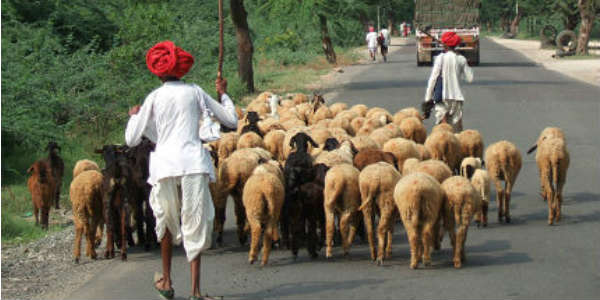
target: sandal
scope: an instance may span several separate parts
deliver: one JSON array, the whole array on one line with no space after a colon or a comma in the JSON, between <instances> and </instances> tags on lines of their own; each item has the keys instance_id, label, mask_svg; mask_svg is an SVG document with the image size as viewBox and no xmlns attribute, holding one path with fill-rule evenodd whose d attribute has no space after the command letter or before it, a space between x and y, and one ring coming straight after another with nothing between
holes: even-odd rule
<instances>
[{"instance_id":1,"label":"sandal","mask_svg":"<svg viewBox=\"0 0 600 300\"><path fill-rule=\"evenodd\" d=\"M170 300L174 298L175 293L173 287L168 290L163 290L159 289L156 285L158 282L163 280L162 274L155 272L154 275L153 287L159 294L163 299Z\"/></svg>"}]
</instances>

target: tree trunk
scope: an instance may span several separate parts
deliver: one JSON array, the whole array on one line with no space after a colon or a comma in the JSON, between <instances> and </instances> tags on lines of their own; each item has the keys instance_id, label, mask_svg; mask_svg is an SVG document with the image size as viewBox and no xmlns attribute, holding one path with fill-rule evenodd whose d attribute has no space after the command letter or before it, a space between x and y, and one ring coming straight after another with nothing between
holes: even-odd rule
<instances>
[{"instance_id":1,"label":"tree trunk","mask_svg":"<svg viewBox=\"0 0 600 300\"><path fill-rule=\"evenodd\" d=\"M322 36L322 46L326 57L328 62L331 64L335 64L336 62L336 55L330 38L329 35L327 24L327 20L325 16L321 14L319 14L320 27Z\"/></svg>"},{"instance_id":2,"label":"tree trunk","mask_svg":"<svg viewBox=\"0 0 600 300\"><path fill-rule=\"evenodd\" d=\"M576 52L576 54L581 55L588 55L588 44L590 37L591 31L594 23L595 11L594 7L593 0L578 0L578 5L579 11L581 18L578 41Z\"/></svg>"},{"instance_id":3,"label":"tree trunk","mask_svg":"<svg viewBox=\"0 0 600 300\"><path fill-rule=\"evenodd\" d=\"M520 20L521 20L522 16L521 10L519 9L517 14L510 24L510 33L514 35L516 35L518 32Z\"/></svg>"},{"instance_id":4,"label":"tree trunk","mask_svg":"<svg viewBox=\"0 0 600 300\"><path fill-rule=\"evenodd\" d=\"M252 93L255 91L253 77L253 66L252 62L253 54L253 46L249 31L247 20L247 13L244 7L243 0L230 0L230 4L232 20L236 29L238 63L238 73L241 80L245 85L247 92Z\"/></svg>"}]
</instances>

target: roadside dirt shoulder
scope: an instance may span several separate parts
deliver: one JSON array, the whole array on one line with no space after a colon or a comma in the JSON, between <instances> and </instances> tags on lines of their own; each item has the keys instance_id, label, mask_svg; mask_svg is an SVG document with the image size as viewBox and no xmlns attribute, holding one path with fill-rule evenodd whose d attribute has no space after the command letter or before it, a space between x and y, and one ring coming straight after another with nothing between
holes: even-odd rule
<instances>
[{"instance_id":1,"label":"roadside dirt shoulder","mask_svg":"<svg viewBox=\"0 0 600 300\"><path fill-rule=\"evenodd\" d=\"M552 58L552 54L556 51L552 49L540 49L540 42L535 40L504 39L495 37L488 38L496 43L508 48L519 52L528 58L541 65L546 69L558 72L575 79L586 82L593 85L600 86L600 58L596 59L560 59Z\"/></svg>"}]
</instances>

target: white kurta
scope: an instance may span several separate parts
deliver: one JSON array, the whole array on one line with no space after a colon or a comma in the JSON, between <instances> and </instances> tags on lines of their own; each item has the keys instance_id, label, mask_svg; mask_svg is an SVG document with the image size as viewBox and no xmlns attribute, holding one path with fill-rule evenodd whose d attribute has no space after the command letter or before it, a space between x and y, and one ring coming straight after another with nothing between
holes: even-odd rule
<instances>
[{"instance_id":1,"label":"white kurta","mask_svg":"<svg viewBox=\"0 0 600 300\"><path fill-rule=\"evenodd\" d=\"M220 104L203 91L200 87L194 84L187 84L181 81L169 81L149 94L146 98L139 112L131 117L127 125L125 137L128 146L138 145L144 135L157 144L150 156L149 177L147 182L153 185L163 178L180 176L192 174L208 174L213 182L215 179L215 173L209 152L203 147L199 135L199 122L208 109L217 120L227 127L235 128L237 124L237 117L234 104L227 95L222 95L222 104Z\"/></svg>"},{"instance_id":2,"label":"white kurta","mask_svg":"<svg viewBox=\"0 0 600 300\"><path fill-rule=\"evenodd\" d=\"M425 95L425 101L431 100L433 97L433 90L438 76L441 72L443 81L442 96L443 100L453 100L464 101L464 97L460 88L459 79L460 78L468 82L473 82L473 74L472 70L468 65L466 58L461 55L457 55L454 51L449 51L438 55L435 59L431 74L428 83Z\"/></svg>"},{"instance_id":3,"label":"white kurta","mask_svg":"<svg viewBox=\"0 0 600 300\"><path fill-rule=\"evenodd\" d=\"M366 36L366 41L369 49L376 49L377 47L377 33L375 32L368 32Z\"/></svg>"},{"instance_id":4,"label":"white kurta","mask_svg":"<svg viewBox=\"0 0 600 300\"><path fill-rule=\"evenodd\" d=\"M391 40L391 38L390 33L388 29L384 28L385 29L381 29L380 33L384 38L384 46L389 47Z\"/></svg>"}]
</instances>

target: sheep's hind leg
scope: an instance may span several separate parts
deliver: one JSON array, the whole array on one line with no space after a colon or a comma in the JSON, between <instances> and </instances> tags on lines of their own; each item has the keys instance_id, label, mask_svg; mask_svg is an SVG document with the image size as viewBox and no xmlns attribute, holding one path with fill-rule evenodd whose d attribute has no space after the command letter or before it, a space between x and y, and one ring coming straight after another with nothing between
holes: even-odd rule
<instances>
[{"instance_id":1,"label":"sheep's hind leg","mask_svg":"<svg viewBox=\"0 0 600 300\"><path fill-rule=\"evenodd\" d=\"M247 223L245 209L243 205L241 193L235 192L233 196L234 200L237 228L237 233L240 245L245 245L248 239L247 232L247 227L246 229Z\"/></svg>"},{"instance_id":2,"label":"sheep's hind leg","mask_svg":"<svg viewBox=\"0 0 600 300\"><path fill-rule=\"evenodd\" d=\"M257 260L259 243L262 231L262 225L259 220L249 219L248 220L248 221L250 225L251 234L250 249L248 259L248 263L252 264ZM263 246L264 248L264 243Z\"/></svg>"},{"instance_id":3,"label":"sheep's hind leg","mask_svg":"<svg viewBox=\"0 0 600 300\"><path fill-rule=\"evenodd\" d=\"M75 221L75 229L74 250L74 263L78 264L80 259L80 257L81 237L83 232L83 228L82 224L78 221Z\"/></svg>"}]
</instances>

